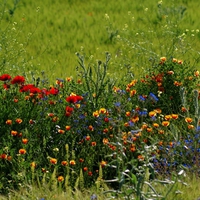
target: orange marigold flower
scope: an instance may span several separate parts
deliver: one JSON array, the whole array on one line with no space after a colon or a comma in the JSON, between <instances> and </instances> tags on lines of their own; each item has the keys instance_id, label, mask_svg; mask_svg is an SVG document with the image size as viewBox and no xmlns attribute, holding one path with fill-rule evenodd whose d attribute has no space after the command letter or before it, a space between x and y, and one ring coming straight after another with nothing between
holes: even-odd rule
<instances>
[{"instance_id":1,"label":"orange marigold flower","mask_svg":"<svg viewBox=\"0 0 200 200\"><path fill-rule=\"evenodd\" d=\"M153 126L156 128L160 127L159 126L159 124L157 123L153 123Z\"/></svg>"},{"instance_id":2,"label":"orange marigold flower","mask_svg":"<svg viewBox=\"0 0 200 200\"><path fill-rule=\"evenodd\" d=\"M193 121L192 118L188 117L186 117L185 120L187 123L191 123Z\"/></svg>"},{"instance_id":3,"label":"orange marigold flower","mask_svg":"<svg viewBox=\"0 0 200 200\"><path fill-rule=\"evenodd\" d=\"M144 156L142 155L138 155L137 159L138 157L138 160L143 161L144 160Z\"/></svg>"},{"instance_id":4,"label":"orange marigold flower","mask_svg":"<svg viewBox=\"0 0 200 200\"><path fill-rule=\"evenodd\" d=\"M127 118L128 117L129 117L131 113L128 111L126 113Z\"/></svg>"},{"instance_id":5,"label":"orange marigold flower","mask_svg":"<svg viewBox=\"0 0 200 200\"><path fill-rule=\"evenodd\" d=\"M107 110L104 108L100 108L99 111L99 113L106 114Z\"/></svg>"},{"instance_id":6,"label":"orange marigold flower","mask_svg":"<svg viewBox=\"0 0 200 200\"><path fill-rule=\"evenodd\" d=\"M55 117L52 118L52 122L56 122L60 119L59 118L55 116Z\"/></svg>"},{"instance_id":7,"label":"orange marigold flower","mask_svg":"<svg viewBox=\"0 0 200 200\"><path fill-rule=\"evenodd\" d=\"M109 131L108 128L105 128L103 131L103 133L107 133Z\"/></svg>"},{"instance_id":8,"label":"orange marigold flower","mask_svg":"<svg viewBox=\"0 0 200 200\"><path fill-rule=\"evenodd\" d=\"M130 150L131 152L135 152L136 150L136 148L134 144L131 144L130 146Z\"/></svg>"},{"instance_id":9,"label":"orange marigold flower","mask_svg":"<svg viewBox=\"0 0 200 200\"><path fill-rule=\"evenodd\" d=\"M131 120L134 124L135 123L139 121L139 117L137 116L133 116L135 117L131 118Z\"/></svg>"},{"instance_id":10,"label":"orange marigold flower","mask_svg":"<svg viewBox=\"0 0 200 200\"><path fill-rule=\"evenodd\" d=\"M59 181L57 182L63 182L64 181L64 177L62 176L58 176L57 180Z\"/></svg>"},{"instance_id":11,"label":"orange marigold flower","mask_svg":"<svg viewBox=\"0 0 200 200\"><path fill-rule=\"evenodd\" d=\"M6 122L7 125L11 125L12 124L12 120L9 120L9 118Z\"/></svg>"},{"instance_id":12,"label":"orange marigold flower","mask_svg":"<svg viewBox=\"0 0 200 200\"><path fill-rule=\"evenodd\" d=\"M179 115L178 117L178 114L173 114L171 115L173 119L178 119Z\"/></svg>"},{"instance_id":13,"label":"orange marigold flower","mask_svg":"<svg viewBox=\"0 0 200 200\"><path fill-rule=\"evenodd\" d=\"M173 57L172 62L176 63L178 61L176 60L178 59L174 58Z\"/></svg>"},{"instance_id":14,"label":"orange marigold flower","mask_svg":"<svg viewBox=\"0 0 200 200\"><path fill-rule=\"evenodd\" d=\"M18 103L18 99L16 98L14 98L14 102L17 103Z\"/></svg>"},{"instance_id":15,"label":"orange marigold flower","mask_svg":"<svg viewBox=\"0 0 200 200\"><path fill-rule=\"evenodd\" d=\"M65 127L68 132L71 128L72 127L67 125L66 127Z\"/></svg>"},{"instance_id":16,"label":"orange marigold flower","mask_svg":"<svg viewBox=\"0 0 200 200\"><path fill-rule=\"evenodd\" d=\"M8 159L7 158L7 154L4 153L0 155L0 158L4 160Z\"/></svg>"},{"instance_id":17,"label":"orange marigold flower","mask_svg":"<svg viewBox=\"0 0 200 200\"><path fill-rule=\"evenodd\" d=\"M82 84L82 83L81 79L78 79L77 82L78 84Z\"/></svg>"},{"instance_id":18,"label":"orange marigold flower","mask_svg":"<svg viewBox=\"0 0 200 200\"><path fill-rule=\"evenodd\" d=\"M83 157L82 159L81 157L79 160L80 163L83 163L84 161Z\"/></svg>"},{"instance_id":19,"label":"orange marigold flower","mask_svg":"<svg viewBox=\"0 0 200 200\"><path fill-rule=\"evenodd\" d=\"M156 116L157 113L154 111L150 111L149 114L150 117L152 117Z\"/></svg>"},{"instance_id":20,"label":"orange marigold flower","mask_svg":"<svg viewBox=\"0 0 200 200\"><path fill-rule=\"evenodd\" d=\"M126 121L124 124L125 127L128 127L129 125L128 121L127 123Z\"/></svg>"},{"instance_id":21,"label":"orange marigold flower","mask_svg":"<svg viewBox=\"0 0 200 200\"><path fill-rule=\"evenodd\" d=\"M7 156L7 160L10 161L12 160L12 156Z\"/></svg>"},{"instance_id":22,"label":"orange marigold flower","mask_svg":"<svg viewBox=\"0 0 200 200\"><path fill-rule=\"evenodd\" d=\"M130 94L131 97L135 95L137 92L136 90L132 90L131 89Z\"/></svg>"},{"instance_id":23,"label":"orange marigold flower","mask_svg":"<svg viewBox=\"0 0 200 200\"><path fill-rule=\"evenodd\" d=\"M164 134L164 130L159 130L159 132L158 130L159 134Z\"/></svg>"},{"instance_id":24,"label":"orange marigold flower","mask_svg":"<svg viewBox=\"0 0 200 200\"><path fill-rule=\"evenodd\" d=\"M66 77L66 81L69 82L71 81L71 77Z\"/></svg>"},{"instance_id":25,"label":"orange marigold flower","mask_svg":"<svg viewBox=\"0 0 200 200\"><path fill-rule=\"evenodd\" d=\"M165 118L164 116L165 120L169 121L172 117L171 115L165 115Z\"/></svg>"},{"instance_id":26,"label":"orange marigold flower","mask_svg":"<svg viewBox=\"0 0 200 200\"><path fill-rule=\"evenodd\" d=\"M163 141L159 141L158 144L158 145L162 146L163 145Z\"/></svg>"},{"instance_id":27,"label":"orange marigold flower","mask_svg":"<svg viewBox=\"0 0 200 200\"><path fill-rule=\"evenodd\" d=\"M68 164L68 162L66 161L62 161L61 164L63 166L67 166Z\"/></svg>"},{"instance_id":28,"label":"orange marigold flower","mask_svg":"<svg viewBox=\"0 0 200 200\"><path fill-rule=\"evenodd\" d=\"M171 147L175 144L173 142L169 142L170 147Z\"/></svg>"},{"instance_id":29,"label":"orange marigold flower","mask_svg":"<svg viewBox=\"0 0 200 200\"><path fill-rule=\"evenodd\" d=\"M183 112L187 112L187 109L184 107L182 107L181 110Z\"/></svg>"},{"instance_id":30,"label":"orange marigold flower","mask_svg":"<svg viewBox=\"0 0 200 200\"><path fill-rule=\"evenodd\" d=\"M19 152L19 154L26 154L26 150L24 149L20 149Z\"/></svg>"},{"instance_id":31,"label":"orange marigold flower","mask_svg":"<svg viewBox=\"0 0 200 200\"><path fill-rule=\"evenodd\" d=\"M132 135L132 139L131 137L132 141L136 141L137 139L137 137L133 136Z\"/></svg>"},{"instance_id":32,"label":"orange marigold flower","mask_svg":"<svg viewBox=\"0 0 200 200\"><path fill-rule=\"evenodd\" d=\"M183 64L183 61L182 60L178 60L177 63L179 64Z\"/></svg>"},{"instance_id":33,"label":"orange marigold flower","mask_svg":"<svg viewBox=\"0 0 200 200\"><path fill-rule=\"evenodd\" d=\"M91 142L91 146L96 146L96 142L92 141L94 142Z\"/></svg>"},{"instance_id":34,"label":"orange marigold flower","mask_svg":"<svg viewBox=\"0 0 200 200\"><path fill-rule=\"evenodd\" d=\"M76 162L73 160L71 160L70 163L70 165L76 165Z\"/></svg>"},{"instance_id":35,"label":"orange marigold flower","mask_svg":"<svg viewBox=\"0 0 200 200\"><path fill-rule=\"evenodd\" d=\"M166 57L162 57L161 56L160 61L165 62L166 61Z\"/></svg>"},{"instance_id":36,"label":"orange marigold flower","mask_svg":"<svg viewBox=\"0 0 200 200\"><path fill-rule=\"evenodd\" d=\"M174 80L174 85L177 86L181 86L183 84L181 82L175 81Z\"/></svg>"},{"instance_id":37,"label":"orange marigold flower","mask_svg":"<svg viewBox=\"0 0 200 200\"><path fill-rule=\"evenodd\" d=\"M195 71L194 74L194 76L198 77L200 73L198 72L200 71Z\"/></svg>"},{"instance_id":38,"label":"orange marigold flower","mask_svg":"<svg viewBox=\"0 0 200 200\"><path fill-rule=\"evenodd\" d=\"M94 118L95 117L99 117L99 113L100 112L96 111L94 112L93 113Z\"/></svg>"},{"instance_id":39,"label":"orange marigold flower","mask_svg":"<svg viewBox=\"0 0 200 200\"><path fill-rule=\"evenodd\" d=\"M86 136L85 139L86 140L88 141L92 138L90 136Z\"/></svg>"},{"instance_id":40,"label":"orange marigold flower","mask_svg":"<svg viewBox=\"0 0 200 200\"><path fill-rule=\"evenodd\" d=\"M48 113L49 118L50 117L53 117L54 115L54 113Z\"/></svg>"},{"instance_id":41,"label":"orange marigold flower","mask_svg":"<svg viewBox=\"0 0 200 200\"><path fill-rule=\"evenodd\" d=\"M164 121L163 120L162 125L166 127L169 126L170 122L168 121Z\"/></svg>"},{"instance_id":42,"label":"orange marigold flower","mask_svg":"<svg viewBox=\"0 0 200 200\"><path fill-rule=\"evenodd\" d=\"M22 142L23 144L27 144L28 143L28 139L26 138L22 138Z\"/></svg>"},{"instance_id":43,"label":"orange marigold flower","mask_svg":"<svg viewBox=\"0 0 200 200\"><path fill-rule=\"evenodd\" d=\"M188 129L194 129L194 125L190 124L188 125Z\"/></svg>"},{"instance_id":44,"label":"orange marigold flower","mask_svg":"<svg viewBox=\"0 0 200 200\"><path fill-rule=\"evenodd\" d=\"M17 136L18 132L13 130L11 132L12 137L13 136Z\"/></svg>"},{"instance_id":45,"label":"orange marigold flower","mask_svg":"<svg viewBox=\"0 0 200 200\"><path fill-rule=\"evenodd\" d=\"M51 164L57 164L57 159L55 158L51 158L50 161Z\"/></svg>"},{"instance_id":46,"label":"orange marigold flower","mask_svg":"<svg viewBox=\"0 0 200 200\"><path fill-rule=\"evenodd\" d=\"M64 134L66 132L64 130L60 129L58 129L58 133L60 134Z\"/></svg>"},{"instance_id":47,"label":"orange marigold flower","mask_svg":"<svg viewBox=\"0 0 200 200\"><path fill-rule=\"evenodd\" d=\"M17 124L21 124L22 123L22 119L18 118L15 120Z\"/></svg>"},{"instance_id":48,"label":"orange marigold flower","mask_svg":"<svg viewBox=\"0 0 200 200\"><path fill-rule=\"evenodd\" d=\"M107 163L106 161L101 161L100 163L101 167L105 167Z\"/></svg>"},{"instance_id":49,"label":"orange marigold flower","mask_svg":"<svg viewBox=\"0 0 200 200\"><path fill-rule=\"evenodd\" d=\"M30 119L29 122L29 124L34 124L35 123L34 120Z\"/></svg>"},{"instance_id":50,"label":"orange marigold flower","mask_svg":"<svg viewBox=\"0 0 200 200\"><path fill-rule=\"evenodd\" d=\"M103 138L103 144L108 144L109 142L108 138Z\"/></svg>"},{"instance_id":51,"label":"orange marigold flower","mask_svg":"<svg viewBox=\"0 0 200 200\"><path fill-rule=\"evenodd\" d=\"M92 125L89 125L88 129L91 131L94 131L94 129Z\"/></svg>"},{"instance_id":52,"label":"orange marigold flower","mask_svg":"<svg viewBox=\"0 0 200 200\"><path fill-rule=\"evenodd\" d=\"M145 130L147 130L147 132L152 132L153 130L153 129L149 127Z\"/></svg>"},{"instance_id":53,"label":"orange marigold flower","mask_svg":"<svg viewBox=\"0 0 200 200\"><path fill-rule=\"evenodd\" d=\"M143 124L141 128L143 130L147 128L148 127L147 124Z\"/></svg>"},{"instance_id":54,"label":"orange marigold flower","mask_svg":"<svg viewBox=\"0 0 200 200\"><path fill-rule=\"evenodd\" d=\"M33 163L32 161L30 165L32 168L36 168L36 164L33 160Z\"/></svg>"},{"instance_id":55,"label":"orange marigold flower","mask_svg":"<svg viewBox=\"0 0 200 200\"><path fill-rule=\"evenodd\" d=\"M158 114L162 113L162 110L160 108L156 108L155 110L154 108L154 112L156 112Z\"/></svg>"},{"instance_id":56,"label":"orange marigold flower","mask_svg":"<svg viewBox=\"0 0 200 200\"><path fill-rule=\"evenodd\" d=\"M84 167L83 170L85 173L88 169L88 167Z\"/></svg>"}]
</instances>

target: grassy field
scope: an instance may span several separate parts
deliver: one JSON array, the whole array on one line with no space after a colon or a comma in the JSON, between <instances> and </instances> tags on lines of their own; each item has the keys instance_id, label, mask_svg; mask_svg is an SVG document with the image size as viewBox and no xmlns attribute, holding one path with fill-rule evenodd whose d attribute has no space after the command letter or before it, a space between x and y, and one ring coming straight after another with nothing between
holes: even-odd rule
<instances>
[{"instance_id":1,"label":"grassy field","mask_svg":"<svg viewBox=\"0 0 200 200\"><path fill-rule=\"evenodd\" d=\"M40 71L44 70L49 76L62 78L66 76L74 75L77 63L76 52L82 52L90 60L87 62L96 62L97 59L104 59L104 52L109 51L112 56L111 68L110 72L122 73L125 66L131 65L135 74L139 73L141 68L147 64L151 53L154 57L167 56L171 56L166 48L176 48L174 42L175 37L184 33L187 28L187 33L188 39L191 43L192 48L198 49L200 36L196 32L200 15L197 9L200 3L198 0L195 0L191 2L186 0L162 2L162 9L160 9L158 1L142 1L136 0L116 1L112 0L108 2L104 0L98 1L74 1L70 0L66 1L61 1L48 0L40 1L9 0L1 2L2 7L5 11L1 18L1 23L2 31L6 30L10 21L12 26L13 22L17 22L15 26L18 43L13 42L6 46L17 46L23 44L22 54L23 59L19 63L19 68L23 65L26 70L33 70L37 69ZM178 51L176 55L182 57L179 59L186 59L185 52ZM136 49L130 48L130 44L138 44L141 46ZM3 38L1 45L5 44ZM195 37L189 38L194 33ZM119 41L119 36L124 40ZM194 61L190 56L192 62Z\"/></svg>"}]
</instances>

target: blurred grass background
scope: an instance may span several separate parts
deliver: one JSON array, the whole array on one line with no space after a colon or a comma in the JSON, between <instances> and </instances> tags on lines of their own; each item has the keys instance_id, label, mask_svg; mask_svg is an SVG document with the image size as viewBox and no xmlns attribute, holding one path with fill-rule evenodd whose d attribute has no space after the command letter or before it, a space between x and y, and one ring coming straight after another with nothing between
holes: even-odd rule
<instances>
[{"instance_id":1,"label":"blurred grass background","mask_svg":"<svg viewBox=\"0 0 200 200\"><path fill-rule=\"evenodd\" d=\"M110 65L110 71L119 75L125 71L124 66L129 66L134 73L141 73L142 67L145 67L152 55L161 56L166 56L171 53L166 50L168 46L172 46L175 38L186 30L192 35L194 31L196 36L190 39L191 45L186 45L187 51L195 47L198 51L200 35L198 32L199 25L198 20L200 16L198 9L200 2L196 0L191 1L187 0L166 1L130 0L123 1L110 0L109 2L105 0L86 0L45 0L41 1L21 0L1 0L1 14L0 18L1 28L1 35L5 35L1 39L1 47L0 56L7 55L9 61L2 61L2 66L4 66L4 70L9 68L10 72L19 67L23 71L45 71L50 78L65 78L63 77L74 75L77 62L76 52L81 52L88 58L88 62L96 62L96 59L104 60L104 51L110 51L112 58ZM176 54L182 59L186 59L183 51ZM13 52L15 58L11 64L10 56ZM141 44L135 49L133 49L133 44ZM191 55L192 50L189 54L191 61L195 56ZM12 36L13 26L17 29ZM3 51L6 47L10 47L9 51ZM166 26L171 28L166 30ZM13 42L11 38L16 38ZM195 60L195 65L199 62ZM18 53L19 49L21 53Z\"/></svg>"}]
</instances>

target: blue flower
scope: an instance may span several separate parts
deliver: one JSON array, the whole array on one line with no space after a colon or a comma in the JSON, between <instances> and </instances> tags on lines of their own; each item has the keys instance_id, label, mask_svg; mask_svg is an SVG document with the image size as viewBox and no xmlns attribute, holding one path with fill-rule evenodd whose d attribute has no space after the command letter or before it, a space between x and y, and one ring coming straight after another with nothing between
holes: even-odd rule
<instances>
[{"instance_id":1,"label":"blue flower","mask_svg":"<svg viewBox=\"0 0 200 200\"><path fill-rule=\"evenodd\" d=\"M157 96L156 98L156 95L152 93L149 94L150 99L154 102L157 102L159 100Z\"/></svg>"},{"instance_id":2,"label":"blue flower","mask_svg":"<svg viewBox=\"0 0 200 200\"><path fill-rule=\"evenodd\" d=\"M116 102L114 105L117 107L118 107L122 104L120 102Z\"/></svg>"},{"instance_id":3,"label":"blue flower","mask_svg":"<svg viewBox=\"0 0 200 200\"><path fill-rule=\"evenodd\" d=\"M146 99L141 95L140 94L138 98L140 102L141 100L143 103Z\"/></svg>"}]
</instances>

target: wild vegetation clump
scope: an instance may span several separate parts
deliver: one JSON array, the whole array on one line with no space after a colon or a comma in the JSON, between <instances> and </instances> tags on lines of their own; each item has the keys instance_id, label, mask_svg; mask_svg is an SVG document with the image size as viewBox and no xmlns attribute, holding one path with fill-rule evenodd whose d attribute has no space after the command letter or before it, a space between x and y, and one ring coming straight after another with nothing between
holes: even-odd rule
<instances>
[{"instance_id":1,"label":"wild vegetation clump","mask_svg":"<svg viewBox=\"0 0 200 200\"><path fill-rule=\"evenodd\" d=\"M132 37L134 30L129 29L127 25L122 29L115 32L108 14L104 15L108 24L107 30L110 34L110 42L116 43L119 54L113 56L108 52L104 53L104 58L95 60L84 55L83 51L76 53L77 59L76 75L50 81L47 74L43 71L40 73L27 70L29 56L26 51L18 36L21 30L16 31L16 23L11 24L1 32L1 46L0 57L2 58L0 80L2 84L0 91L0 128L1 132L0 141L0 192L5 196L1 198L21 198L20 194L28 199L80 199L80 195L94 200L98 197L104 199L155 199L182 198L181 194L188 186L185 180L193 181L193 174L198 178L199 174L200 113L199 106L199 83L200 73L197 66L199 58L195 47L190 48L191 38L181 33L182 29L176 26L175 20L177 16L182 20L185 9L175 7L165 10L159 1L156 26L162 26L160 32L153 29L134 35L139 37ZM116 76L116 71L111 74L109 70L115 65L120 67L124 74L123 79ZM168 41L157 48L158 42L154 46L155 39L151 35L157 33L156 39L161 39L164 33ZM143 65L147 65L141 68L142 74L134 71L132 65ZM14 6L9 15L13 16L18 2L16 0ZM195 59L189 58L187 52L191 52ZM170 15L166 18L160 17L166 12ZM43 190L48 191L46 195ZM37 193L37 189L42 193ZM145 13L149 10L145 9Z\"/></svg>"}]
</instances>

